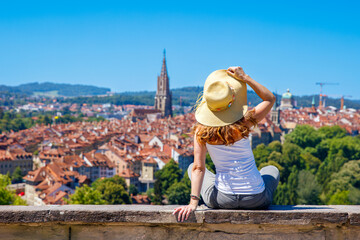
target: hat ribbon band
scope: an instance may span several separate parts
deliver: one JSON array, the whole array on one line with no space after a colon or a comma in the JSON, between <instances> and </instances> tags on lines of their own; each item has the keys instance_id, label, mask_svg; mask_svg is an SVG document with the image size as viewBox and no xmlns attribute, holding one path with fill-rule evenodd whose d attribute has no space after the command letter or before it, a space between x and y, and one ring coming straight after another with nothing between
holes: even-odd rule
<instances>
[{"instance_id":1,"label":"hat ribbon band","mask_svg":"<svg viewBox=\"0 0 360 240\"><path fill-rule=\"evenodd\" d=\"M210 110L215 112L224 110L231 107L231 106L235 100L235 92L233 87L227 82L226 82L229 86L231 90L233 95L232 94L232 99L230 101L226 106L218 108L214 108L216 109L209 107L211 106L208 106Z\"/></svg>"}]
</instances>

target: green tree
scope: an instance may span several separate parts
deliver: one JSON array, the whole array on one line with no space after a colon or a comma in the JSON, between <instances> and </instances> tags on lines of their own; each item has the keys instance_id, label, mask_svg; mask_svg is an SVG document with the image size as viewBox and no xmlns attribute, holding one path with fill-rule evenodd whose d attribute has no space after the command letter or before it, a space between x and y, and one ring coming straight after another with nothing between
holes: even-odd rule
<instances>
[{"instance_id":1,"label":"green tree","mask_svg":"<svg viewBox=\"0 0 360 240\"><path fill-rule=\"evenodd\" d=\"M338 156L341 156L351 160L358 159L360 159L360 139L349 136L340 139L339 138L335 138L331 139L328 155L329 159L330 158Z\"/></svg>"},{"instance_id":2,"label":"green tree","mask_svg":"<svg viewBox=\"0 0 360 240\"><path fill-rule=\"evenodd\" d=\"M297 195L298 196L297 200L297 204L309 204L314 205L319 204L321 203L319 195L320 195L321 191L321 187L317 182L314 175L309 171L303 170L301 171L300 171L298 176Z\"/></svg>"},{"instance_id":3,"label":"green tree","mask_svg":"<svg viewBox=\"0 0 360 240\"><path fill-rule=\"evenodd\" d=\"M346 192L347 199L342 202L345 204L356 204L359 202L354 200L353 196L357 195L360 185L360 160L354 160L346 163L341 167L340 171L332 174L330 182L325 186L325 192L327 204L331 204L337 199L336 201L341 201L338 199L344 199L345 193ZM350 202L349 194L352 196ZM336 195L336 197L333 196Z\"/></svg>"},{"instance_id":4,"label":"green tree","mask_svg":"<svg viewBox=\"0 0 360 240\"><path fill-rule=\"evenodd\" d=\"M298 184L298 171L296 167L294 165L291 170L291 172L288 178L287 184L288 188L288 192L289 204L293 205L296 204L297 200L297 192L296 192Z\"/></svg>"},{"instance_id":5,"label":"green tree","mask_svg":"<svg viewBox=\"0 0 360 240\"><path fill-rule=\"evenodd\" d=\"M155 173L156 179L157 182L158 180L161 184L161 194L164 195L169 187L176 182L179 182L181 178L181 169L179 168L177 163L172 159L160 170Z\"/></svg>"},{"instance_id":6,"label":"green tree","mask_svg":"<svg viewBox=\"0 0 360 240\"><path fill-rule=\"evenodd\" d=\"M271 152L264 144L260 144L256 146L256 147L253 151L254 156L257 166L260 166L261 163L264 163L268 161L268 158Z\"/></svg>"},{"instance_id":7,"label":"green tree","mask_svg":"<svg viewBox=\"0 0 360 240\"><path fill-rule=\"evenodd\" d=\"M288 205L289 203L288 192L288 188L286 183L279 182L279 184L274 194L273 199L273 204L278 205Z\"/></svg>"},{"instance_id":8,"label":"green tree","mask_svg":"<svg viewBox=\"0 0 360 240\"><path fill-rule=\"evenodd\" d=\"M351 204L348 198L349 193L350 192L345 190L343 191L337 190L334 195L333 194L328 202L328 204L333 205L347 205Z\"/></svg>"},{"instance_id":9,"label":"green tree","mask_svg":"<svg viewBox=\"0 0 360 240\"><path fill-rule=\"evenodd\" d=\"M4 188L9 185L11 184L11 177L10 179L9 175L6 175L0 174L0 188Z\"/></svg>"},{"instance_id":10,"label":"green tree","mask_svg":"<svg viewBox=\"0 0 360 240\"><path fill-rule=\"evenodd\" d=\"M350 185L349 190L348 198L351 204L360 205L360 189L353 186L351 186Z\"/></svg>"},{"instance_id":11,"label":"green tree","mask_svg":"<svg viewBox=\"0 0 360 240\"><path fill-rule=\"evenodd\" d=\"M124 178L121 177L117 175L114 176L110 178L99 178L94 181L91 185L94 189L97 189L98 187L98 185L103 184L107 182L111 182L115 184L122 185L125 190L127 191L127 185Z\"/></svg>"},{"instance_id":12,"label":"green tree","mask_svg":"<svg viewBox=\"0 0 360 240\"><path fill-rule=\"evenodd\" d=\"M139 192L137 188L134 184L130 184L129 189L129 193L130 195L133 194L131 195L136 196Z\"/></svg>"},{"instance_id":13,"label":"green tree","mask_svg":"<svg viewBox=\"0 0 360 240\"><path fill-rule=\"evenodd\" d=\"M12 201L13 203L14 198L14 194L8 190L4 187L1 187L0 190L0 205L11 205Z\"/></svg>"},{"instance_id":14,"label":"green tree","mask_svg":"<svg viewBox=\"0 0 360 240\"><path fill-rule=\"evenodd\" d=\"M101 194L102 199L105 200L106 204L112 204L110 205L119 204L130 204L131 200L129 194L121 184L117 184L112 181L103 181L99 184L98 184L95 190L100 192Z\"/></svg>"},{"instance_id":15,"label":"green tree","mask_svg":"<svg viewBox=\"0 0 360 240\"><path fill-rule=\"evenodd\" d=\"M317 175L318 182L325 185L331 180L330 177L332 173L339 172L340 168L346 163L350 160L355 159L360 159L360 139L348 136L338 139L340 138L327 139L323 141L318 145L326 146L323 150L327 150L327 154L325 159L320 166Z\"/></svg>"},{"instance_id":16,"label":"green tree","mask_svg":"<svg viewBox=\"0 0 360 240\"><path fill-rule=\"evenodd\" d=\"M18 166L17 166L14 171L12 175L12 180L14 183L18 183L22 182L23 178L22 180L23 174L21 168Z\"/></svg>"},{"instance_id":17,"label":"green tree","mask_svg":"<svg viewBox=\"0 0 360 240\"><path fill-rule=\"evenodd\" d=\"M163 203L163 192L161 180L159 178L155 181L154 185L154 189L153 194L150 198L153 204L158 205L164 204Z\"/></svg>"},{"instance_id":18,"label":"green tree","mask_svg":"<svg viewBox=\"0 0 360 240\"><path fill-rule=\"evenodd\" d=\"M15 197L14 198L11 205L27 205L26 201L21 198L21 197L14 194Z\"/></svg>"},{"instance_id":19,"label":"green tree","mask_svg":"<svg viewBox=\"0 0 360 240\"><path fill-rule=\"evenodd\" d=\"M191 190L186 185L184 182L175 182L174 184L170 186L170 187L167 191L167 196L170 204L182 204L180 205L188 204L189 202L189 198Z\"/></svg>"},{"instance_id":20,"label":"green tree","mask_svg":"<svg viewBox=\"0 0 360 240\"><path fill-rule=\"evenodd\" d=\"M280 165L280 163L284 162L283 161L283 159L282 161L283 157L281 153L276 151L274 151L269 155L268 159L269 163L270 161L275 162Z\"/></svg>"},{"instance_id":21,"label":"green tree","mask_svg":"<svg viewBox=\"0 0 360 240\"><path fill-rule=\"evenodd\" d=\"M295 166L293 166L290 171L290 175L289 176L285 181L281 182L280 182L274 195L274 199L273 203L277 205L292 205L296 204L297 200L297 192L296 192L298 184L298 171Z\"/></svg>"},{"instance_id":22,"label":"green tree","mask_svg":"<svg viewBox=\"0 0 360 240\"><path fill-rule=\"evenodd\" d=\"M268 146L268 147L271 152L275 152L273 151L280 153L282 153L282 143L281 145L280 141L272 141Z\"/></svg>"},{"instance_id":23,"label":"green tree","mask_svg":"<svg viewBox=\"0 0 360 240\"><path fill-rule=\"evenodd\" d=\"M95 190L99 191L101 194L102 199L106 201L107 204L130 204L131 200L129 195L127 191L127 186L125 180L121 177L117 175L114 176L110 178L100 178L94 181L91 186Z\"/></svg>"},{"instance_id":24,"label":"green tree","mask_svg":"<svg viewBox=\"0 0 360 240\"><path fill-rule=\"evenodd\" d=\"M283 176L283 180L287 179L289 175L290 175L292 171L291 169L295 169L300 170L305 168L305 164L304 161L301 156L302 150L298 145L291 143L284 143L283 148L283 153L282 158L280 164L284 167Z\"/></svg>"},{"instance_id":25,"label":"green tree","mask_svg":"<svg viewBox=\"0 0 360 240\"><path fill-rule=\"evenodd\" d=\"M170 187L167 191L167 197L169 201L170 204L182 204L180 205L188 204L189 202L191 190L191 182L188 176L189 175L186 171L183 177L180 182L176 182L172 185Z\"/></svg>"},{"instance_id":26,"label":"green tree","mask_svg":"<svg viewBox=\"0 0 360 240\"><path fill-rule=\"evenodd\" d=\"M322 161L324 161L326 158L328 154L330 146L331 140L332 139L323 139L319 144L314 147L316 149L316 153L311 153L316 157L317 157Z\"/></svg>"},{"instance_id":27,"label":"green tree","mask_svg":"<svg viewBox=\"0 0 360 240\"><path fill-rule=\"evenodd\" d=\"M106 204L106 202L102 197L101 193L97 190L95 190L87 185L85 184L81 187L76 187L75 193L71 195L70 194L69 201L68 199L69 204L78 204L97 205Z\"/></svg>"},{"instance_id":28,"label":"green tree","mask_svg":"<svg viewBox=\"0 0 360 240\"><path fill-rule=\"evenodd\" d=\"M150 202L155 204L154 201L154 196L155 198L154 192L154 188L149 188L146 193L147 197L150 199Z\"/></svg>"},{"instance_id":29,"label":"green tree","mask_svg":"<svg viewBox=\"0 0 360 240\"><path fill-rule=\"evenodd\" d=\"M321 160L314 156L310 153L306 151L303 151L301 154L301 158L305 161L305 165L306 169L313 173L316 173L317 170L321 164Z\"/></svg>"},{"instance_id":30,"label":"green tree","mask_svg":"<svg viewBox=\"0 0 360 240\"><path fill-rule=\"evenodd\" d=\"M286 142L293 143L297 145L302 148L311 147L316 146L321 141L321 137L315 129L309 125L297 125L293 131L285 136Z\"/></svg>"},{"instance_id":31,"label":"green tree","mask_svg":"<svg viewBox=\"0 0 360 240\"><path fill-rule=\"evenodd\" d=\"M337 125L333 126L324 126L318 129L318 131L319 135L323 138L342 138L346 136L346 130Z\"/></svg>"},{"instance_id":32,"label":"green tree","mask_svg":"<svg viewBox=\"0 0 360 240\"><path fill-rule=\"evenodd\" d=\"M0 174L0 205L26 205L26 203L21 197L16 195L14 191L11 191L7 189L7 187L10 183L11 185L11 180L9 176Z\"/></svg>"},{"instance_id":33,"label":"green tree","mask_svg":"<svg viewBox=\"0 0 360 240\"><path fill-rule=\"evenodd\" d=\"M167 192L171 185L180 181L181 177L181 170L178 166L178 165L172 158L163 168L155 173L156 181L155 179L154 187L154 191L153 204L162 204L162 200L164 199L164 196Z\"/></svg>"}]
</instances>

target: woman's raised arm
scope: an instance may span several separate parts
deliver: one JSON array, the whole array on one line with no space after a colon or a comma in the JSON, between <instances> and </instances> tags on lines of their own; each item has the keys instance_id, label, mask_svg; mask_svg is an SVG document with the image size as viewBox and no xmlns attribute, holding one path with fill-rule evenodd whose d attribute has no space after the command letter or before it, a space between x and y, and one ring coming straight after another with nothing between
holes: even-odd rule
<instances>
[{"instance_id":1,"label":"woman's raised arm","mask_svg":"<svg viewBox=\"0 0 360 240\"><path fill-rule=\"evenodd\" d=\"M251 77L246 74L245 73L241 67L230 67L227 71L228 74L233 77L248 84L257 94L263 101L255 107L255 113L251 116L258 122L260 121L268 114L276 100L276 97L265 87L251 78Z\"/></svg>"}]
</instances>

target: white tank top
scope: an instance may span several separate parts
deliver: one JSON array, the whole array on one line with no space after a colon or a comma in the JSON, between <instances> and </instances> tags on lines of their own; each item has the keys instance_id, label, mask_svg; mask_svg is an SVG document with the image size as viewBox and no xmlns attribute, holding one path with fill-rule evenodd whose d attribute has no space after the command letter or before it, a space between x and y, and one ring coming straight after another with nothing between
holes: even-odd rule
<instances>
[{"instance_id":1,"label":"white tank top","mask_svg":"<svg viewBox=\"0 0 360 240\"><path fill-rule=\"evenodd\" d=\"M216 168L216 173L215 186L220 191L227 194L245 194L243 195L257 194L263 192L265 188L264 182L256 166L254 156L251 147L250 142L248 138L244 138L229 146L223 145L216 145L206 144L210 156Z\"/></svg>"}]
</instances>

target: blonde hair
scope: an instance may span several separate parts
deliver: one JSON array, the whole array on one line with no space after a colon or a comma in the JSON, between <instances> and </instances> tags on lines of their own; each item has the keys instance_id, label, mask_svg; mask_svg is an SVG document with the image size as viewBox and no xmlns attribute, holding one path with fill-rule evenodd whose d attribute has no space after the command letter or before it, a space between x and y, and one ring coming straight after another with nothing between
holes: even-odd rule
<instances>
[{"instance_id":1,"label":"blonde hair","mask_svg":"<svg viewBox=\"0 0 360 240\"><path fill-rule=\"evenodd\" d=\"M216 127L206 126L201 124L197 122L193 129L193 133L196 134L196 138L199 143L203 145L206 143L212 144L216 143L216 144L220 143L226 145L230 145L242 138L247 138L251 131L249 127L244 124L249 121L255 126L257 125L257 121L252 116L256 113L254 108L246 112L244 117L232 124L224 126Z\"/></svg>"}]
</instances>

